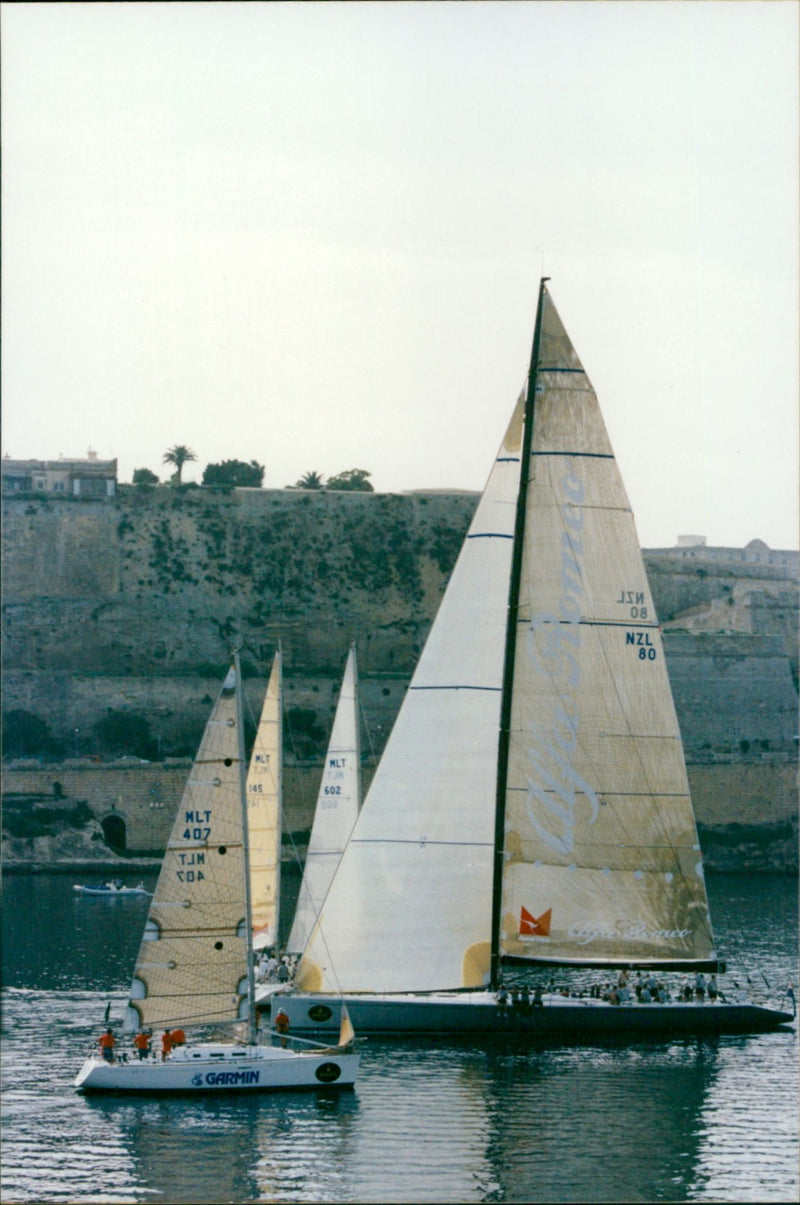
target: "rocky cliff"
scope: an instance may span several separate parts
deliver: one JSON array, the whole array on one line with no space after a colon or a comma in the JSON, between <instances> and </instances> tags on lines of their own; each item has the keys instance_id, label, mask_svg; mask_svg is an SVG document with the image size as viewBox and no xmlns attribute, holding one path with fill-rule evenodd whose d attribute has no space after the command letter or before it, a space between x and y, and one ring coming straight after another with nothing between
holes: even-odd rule
<instances>
[{"instance_id":1,"label":"rocky cliff","mask_svg":"<svg viewBox=\"0 0 800 1205\"><path fill-rule=\"evenodd\" d=\"M475 494L386 495L300 491L121 488L116 498L100 502L45 497L9 499L4 504L3 591L4 714L14 710L39 719L65 754L97 754L98 723L111 713L146 720L156 758L193 752L234 640L241 643L253 714L257 712L269 662L279 639L284 650L288 756L307 764L322 755L348 646L358 642L365 750L377 755L385 741L476 504ZM691 767L726 768L724 799L710 784L695 795L699 821L731 844L749 826L796 825L795 783L797 699L797 580L770 565L684 564L662 554L645 554L648 576L665 632L667 662ZM737 787L737 768L760 775L763 790Z\"/></svg>"}]
</instances>

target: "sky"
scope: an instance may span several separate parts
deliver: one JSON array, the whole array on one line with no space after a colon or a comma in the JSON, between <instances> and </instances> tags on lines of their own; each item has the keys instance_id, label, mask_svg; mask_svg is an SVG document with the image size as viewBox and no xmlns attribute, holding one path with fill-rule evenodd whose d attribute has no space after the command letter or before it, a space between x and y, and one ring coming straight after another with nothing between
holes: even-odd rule
<instances>
[{"instance_id":1,"label":"sky","mask_svg":"<svg viewBox=\"0 0 800 1205\"><path fill-rule=\"evenodd\" d=\"M328 477L351 468L367 469L376 490L482 489L527 371L539 279L542 274L598 396L645 547L672 546L683 533L736 547L758 537L774 548L798 548L798 5L790 0L407 3L2 4L2 449L12 458L117 457L122 483L142 466L167 479L164 451L183 443L197 454L183 479L199 481L208 462L254 459L265 466L264 486L281 489L312 469Z\"/></svg>"}]
</instances>

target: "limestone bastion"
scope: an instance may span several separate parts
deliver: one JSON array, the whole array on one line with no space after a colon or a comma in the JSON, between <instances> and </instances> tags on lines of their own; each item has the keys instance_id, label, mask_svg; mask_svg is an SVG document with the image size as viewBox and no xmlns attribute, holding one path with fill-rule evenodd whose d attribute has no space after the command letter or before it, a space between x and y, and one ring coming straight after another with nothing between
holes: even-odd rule
<instances>
[{"instance_id":1,"label":"limestone bastion","mask_svg":"<svg viewBox=\"0 0 800 1205\"><path fill-rule=\"evenodd\" d=\"M94 500L30 495L3 499L3 714L24 712L45 726L54 754L3 761L5 806L72 808L82 800L120 850L157 853L163 846L193 753L235 643L241 645L249 710L258 713L272 655L279 640L284 654L286 787L286 827L301 845L307 835L323 756L348 647L357 642L366 780L386 740L476 505L477 495L464 493L375 494L351 492L121 486L113 498ZM756 540L745 550L707 548L644 550L648 578L664 631L667 663L687 755L690 781L707 864L718 869L797 870L797 553L776 554ZM98 724L109 715L129 717L150 735L148 762L121 761L97 746ZM9 861L17 847L6 842L3 856Z\"/></svg>"}]
</instances>

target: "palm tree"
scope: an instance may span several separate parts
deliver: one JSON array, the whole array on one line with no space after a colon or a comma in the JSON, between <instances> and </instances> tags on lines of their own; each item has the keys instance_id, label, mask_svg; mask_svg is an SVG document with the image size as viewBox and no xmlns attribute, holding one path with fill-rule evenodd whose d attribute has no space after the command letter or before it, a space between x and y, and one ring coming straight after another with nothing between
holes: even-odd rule
<instances>
[{"instance_id":1,"label":"palm tree","mask_svg":"<svg viewBox=\"0 0 800 1205\"><path fill-rule=\"evenodd\" d=\"M196 454L191 449L184 445L175 445L163 454L163 462L174 465L176 469L177 482L180 484L181 480L182 469L185 463L197 460Z\"/></svg>"},{"instance_id":2,"label":"palm tree","mask_svg":"<svg viewBox=\"0 0 800 1205\"><path fill-rule=\"evenodd\" d=\"M312 470L305 473L295 484L294 488L310 490L318 490L323 488L323 475L316 471Z\"/></svg>"}]
</instances>

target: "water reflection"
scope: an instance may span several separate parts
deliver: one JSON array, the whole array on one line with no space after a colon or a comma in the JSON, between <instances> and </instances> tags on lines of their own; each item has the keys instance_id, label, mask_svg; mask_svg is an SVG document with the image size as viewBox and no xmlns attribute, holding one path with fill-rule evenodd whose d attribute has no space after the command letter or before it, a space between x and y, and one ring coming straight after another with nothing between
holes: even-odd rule
<instances>
[{"instance_id":1,"label":"water reflection","mask_svg":"<svg viewBox=\"0 0 800 1205\"><path fill-rule=\"evenodd\" d=\"M422 1146L439 1174L436 1200L525 1201L648 1201L684 1199L692 1181L699 1148L699 1121L703 1104L717 1073L718 1053L714 1042L685 1041L668 1046L613 1043L540 1050L499 1038L477 1049L452 1044L433 1051L409 1041L394 1042L391 1126L375 1101L363 1101L372 1131L365 1136L371 1152L380 1149L380 1136L395 1135L403 1150ZM391 1190L376 1181L365 1180L361 1200L427 1199L412 1170L398 1181L396 1171ZM430 1093L405 1092L407 1082L424 1076L429 1062Z\"/></svg>"},{"instance_id":2,"label":"water reflection","mask_svg":"<svg viewBox=\"0 0 800 1205\"><path fill-rule=\"evenodd\" d=\"M748 1199L769 1202L798 1199L798 1121L797 1034L789 1031L750 1037L720 1038L716 1074L710 1083L697 1121L698 1151L688 1189L690 1199L708 1201L742 1201L741 1184L749 1184ZM795 1073L787 1077L787 1068L795 1066Z\"/></svg>"},{"instance_id":3,"label":"water reflection","mask_svg":"<svg viewBox=\"0 0 800 1205\"><path fill-rule=\"evenodd\" d=\"M362 1073L355 1092L164 1100L81 1098L71 1086L86 1045L98 1036L108 998L120 1018L144 916L141 899L93 902L72 893L71 880L59 875L6 881L3 917L5 981L3 997L3 1195L13 1201L227 1202L280 1201L424 1202L785 1200L797 1197L797 1037L795 1032L645 1044L620 1041L538 1048L506 1035L483 1039L363 1041ZM716 908L734 939L744 913L761 921L747 936L757 967L775 984L793 968L796 937L795 884L732 884L730 911Z\"/></svg>"}]
</instances>

